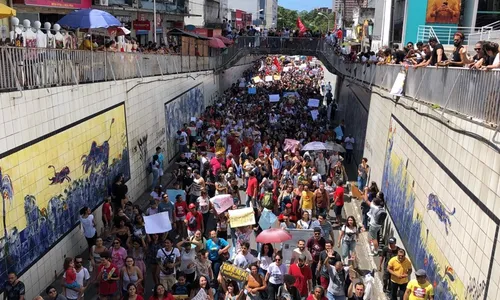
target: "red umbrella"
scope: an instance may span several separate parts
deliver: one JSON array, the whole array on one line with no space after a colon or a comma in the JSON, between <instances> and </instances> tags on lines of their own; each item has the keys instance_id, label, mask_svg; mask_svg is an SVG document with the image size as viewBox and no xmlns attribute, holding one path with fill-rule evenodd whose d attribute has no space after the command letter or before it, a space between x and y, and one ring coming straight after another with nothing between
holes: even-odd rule
<instances>
[{"instance_id":1,"label":"red umbrella","mask_svg":"<svg viewBox=\"0 0 500 300\"><path fill-rule=\"evenodd\" d=\"M286 231L282 229L276 228L271 228L269 229L263 230L256 238L256 242L263 243L263 244L268 243L280 243L289 240L293 239L292 238L291 234Z\"/></svg>"},{"instance_id":2,"label":"red umbrella","mask_svg":"<svg viewBox=\"0 0 500 300\"><path fill-rule=\"evenodd\" d=\"M224 44L229 45L233 44L234 42L234 41L226 37L222 36L213 36L216 38L221 40Z\"/></svg>"},{"instance_id":3,"label":"red umbrella","mask_svg":"<svg viewBox=\"0 0 500 300\"><path fill-rule=\"evenodd\" d=\"M209 43L209 47L216 48L226 48L226 46L223 41L217 38L210 38Z\"/></svg>"}]
</instances>

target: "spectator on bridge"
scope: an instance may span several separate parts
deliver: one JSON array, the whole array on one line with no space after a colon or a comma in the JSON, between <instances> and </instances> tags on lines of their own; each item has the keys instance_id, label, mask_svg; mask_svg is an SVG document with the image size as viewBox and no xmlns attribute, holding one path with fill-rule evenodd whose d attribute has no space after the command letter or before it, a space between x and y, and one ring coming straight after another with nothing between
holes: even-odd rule
<instances>
[{"instance_id":1,"label":"spectator on bridge","mask_svg":"<svg viewBox=\"0 0 500 300\"><path fill-rule=\"evenodd\" d=\"M483 49L484 41L479 41L474 45L474 50L476 54L473 56L471 62L466 66L472 69L480 69L483 64L487 58L487 56Z\"/></svg>"},{"instance_id":2,"label":"spectator on bridge","mask_svg":"<svg viewBox=\"0 0 500 300\"><path fill-rule=\"evenodd\" d=\"M432 51L430 65L433 66L440 66L447 65L443 62L447 61L447 57L444 51L444 48L442 44L438 43L438 41L436 37L433 37L429 38L429 44L432 48Z\"/></svg>"},{"instance_id":3,"label":"spectator on bridge","mask_svg":"<svg viewBox=\"0 0 500 300\"><path fill-rule=\"evenodd\" d=\"M426 44L422 46L422 58L423 58L421 62L413 66L416 69L420 67L425 67L429 65L431 61L432 53L429 45L427 44Z\"/></svg>"},{"instance_id":4,"label":"spectator on bridge","mask_svg":"<svg viewBox=\"0 0 500 300\"><path fill-rule=\"evenodd\" d=\"M460 67L464 66L471 61L469 59L467 56L467 50L465 46L463 45L464 39L464 34L460 32L456 32L454 35L454 48L451 61L446 62L447 65L454 66L460 66Z\"/></svg>"},{"instance_id":5,"label":"spectator on bridge","mask_svg":"<svg viewBox=\"0 0 500 300\"><path fill-rule=\"evenodd\" d=\"M487 65L482 67L481 70L486 70L500 68L500 61L499 46L497 43L493 42L486 42L483 46L484 51L488 57Z\"/></svg>"}]
</instances>

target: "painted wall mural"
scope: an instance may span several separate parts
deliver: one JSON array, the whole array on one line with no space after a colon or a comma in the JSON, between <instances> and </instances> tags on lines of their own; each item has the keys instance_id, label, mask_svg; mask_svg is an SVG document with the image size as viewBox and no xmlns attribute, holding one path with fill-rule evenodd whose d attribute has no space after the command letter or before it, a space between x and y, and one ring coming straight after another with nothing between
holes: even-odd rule
<instances>
[{"instance_id":1,"label":"painted wall mural","mask_svg":"<svg viewBox=\"0 0 500 300\"><path fill-rule=\"evenodd\" d=\"M167 102L164 106L165 110L166 134L166 156L169 160L173 159L178 151L178 147L176 139L178 130L182 128L184 123L188 123L192 117L199 117L203 111L205 105L203 85L201 83L187 91Z\"/></svg>"},{"instance_id":2,"label":"painted wall mural","mask_svg":"<svg viewBox=\"0 0 500 300\"><path fill-rule=\"evenodd\" d=\"M21 274L44 255L62 238L74 228L79 220L79 211L84 205L93 209L98 207L107 193L114 177L122 173L128 181L130 172L124 104L120 104L96 115L90 117L6 153L0 155L0 169L2 204L2 221L0 225L0 282L4 283L7 278L7 272L12 270ZM59 269L63 265L54 267Z\"/></svg>"},{"instance_id":3,"label":"painted wall mural","mask_svg":"<svg viewBox=\"0 0 500 300\"><path fill-rule=\"evenodd\" d=\"M416 269L426 269L430 282L434 285L435 299L445 300L466 299L468 294L461 279L454 273L453 268L441 252L434 237L423 221L424 214L437 214L439 219L446 228L447 234L455 211L449 211L434 193L428 192L426 201L427 207L423 206L428 210L420 211L416 209L415 182L407 170L408 165L394 149L394 143L398 128L396 121L392 118L390 124L382 187L392 219L406 248L410 258ZM402 129L402 134L406 134Z\"/></svg>"}]
</instances>

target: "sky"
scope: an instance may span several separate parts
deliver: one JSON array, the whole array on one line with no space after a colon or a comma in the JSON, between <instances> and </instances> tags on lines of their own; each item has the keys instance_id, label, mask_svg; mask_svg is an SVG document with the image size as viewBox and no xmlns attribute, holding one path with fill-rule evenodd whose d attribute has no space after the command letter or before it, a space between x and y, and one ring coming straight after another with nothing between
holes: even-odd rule
<instances>
[{"instance_id":1,"label":"sky","mask_svg":"<svg viewBox=\"0 0 500 300\"><path fill-rule=\"evenodd\" d=\"M284 7L288 9L296 10L300 11L304 10L309 11L315 8L321 7L325 7L332 8L332 0L278 0L278 5Z\"/></svg>"}]
</instances>

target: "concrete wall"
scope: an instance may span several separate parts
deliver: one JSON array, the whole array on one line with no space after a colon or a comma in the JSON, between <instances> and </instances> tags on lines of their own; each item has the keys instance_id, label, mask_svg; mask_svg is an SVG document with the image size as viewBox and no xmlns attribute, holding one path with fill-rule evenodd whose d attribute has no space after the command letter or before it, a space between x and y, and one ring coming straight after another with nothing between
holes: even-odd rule
<instances>
[{"instance_id":1,"label":"concrete wall","mask_svg":"<svg viewBox=\"0 0 500 300\"><path fill-rule=\"evenodd\" d=\"M166 157L173 157L167 147L174 142L166 124L180 124L196 114L215 99L219 84L218 76L210 72L160 77L83 85L73 89L69 86L27 91L18 99L19 93L0 93L0 161L5 217L1 227L2 231L0 266L1 281L6 280L6 271L12 269L22 274L21 279L27 287L26 299L31 299L55 279L62 270L62 263L65 256L74 256L86 249L86 242L76 224L80 207L86 204L94 209L97 223L101 220L101 205L112 175L120 171L126 173L129 199L134 202L152 182L145 168L157 146L164 148ZM63 177L50 181L54 171L47 165L53 165L58 174L67 174L71 181ZM94 187L81 191L89 181ZM68 166L68 170L64 173L64 166ZM81 202L73 202L75 197ZM105 151L109 160L104 158Z\"/></svg>"},{"instance_id":2,"label":"concrete wall","mask_svg":"<svg viewBox=\"0 0 500 300\"><path fill-rule=\"evenodd\" d=\"M500 153L482 141L464 134L464 131L474 133L488 141L495 134L492 130L458 117L445 114L445 122L440 122L424 115L441 116L427 106L401 99L396 106L386 91L374 89L368 99L361 99L361 103L369 101L369 109L364 147L364 154L371 168L370 180L376 181L385 195L391 218L389 227L397 232L416 269L425 268L435 287L435 299L498 299L500 261L498 241L500 206ZM352 84L347 88L352 88L358 96L364 94L357 85ZM348 109L359 110L360 104L348 106ZM406 109L400 103L416 110ZM342 100L354 101L353 97Z\"/></svg>"}]
</instances>

